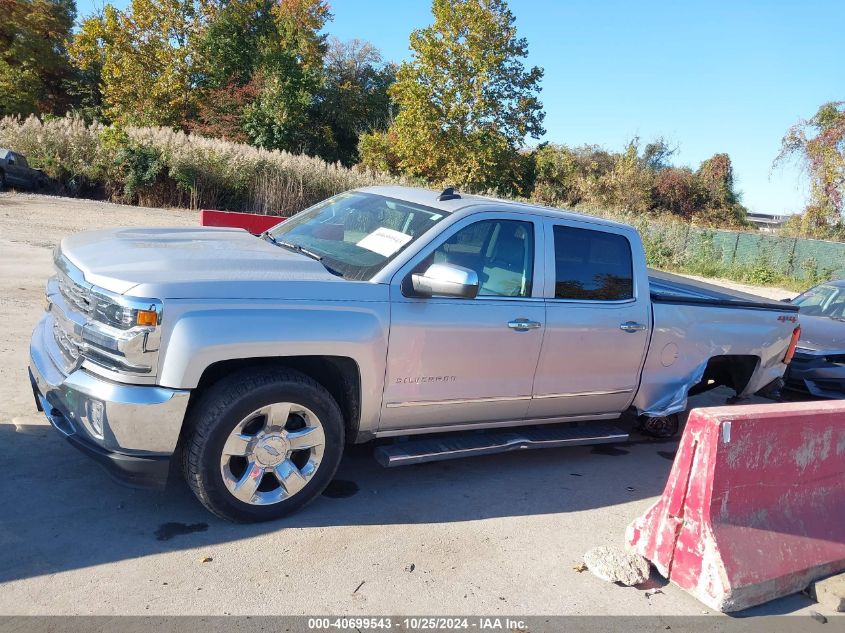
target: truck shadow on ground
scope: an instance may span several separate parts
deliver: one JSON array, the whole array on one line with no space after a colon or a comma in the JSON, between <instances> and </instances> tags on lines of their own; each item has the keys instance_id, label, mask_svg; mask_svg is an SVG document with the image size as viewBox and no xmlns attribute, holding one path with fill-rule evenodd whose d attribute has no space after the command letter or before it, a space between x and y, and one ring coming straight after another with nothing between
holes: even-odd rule
<instances>
[{"instance_id":1,"label":"truck shadow on ground","mask_svg":"<svg viewBox=\"0 0 845 633\"><path fill-rule=\"evenodd\" d=\"M0 583L182 549L221 544L278 532L281 539L286 529L351 525L383 526L467 521L479 519L582 511L657 496L662 492L677 442L645 442L613 447L581 447L535 450L387 469L380 467L372 457L373 444L349 447L330 490L297 514L275 522L240 526L217 519L202 507L179 477L163 491L131 490L111 481L102 469L76 450L46 424L16 425L5 423L0 424L0 461L7 471L0 486Z\"/></svg>"}]
</instances>

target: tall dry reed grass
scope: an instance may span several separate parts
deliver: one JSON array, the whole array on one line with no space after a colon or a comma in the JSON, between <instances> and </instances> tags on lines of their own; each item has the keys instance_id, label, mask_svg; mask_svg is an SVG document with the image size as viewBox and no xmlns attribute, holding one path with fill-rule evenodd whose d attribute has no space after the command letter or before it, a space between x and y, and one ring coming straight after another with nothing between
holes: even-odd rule
<instances>
[{"instance_id":1,"label":"tall dry reed grass","mask_svg":"<svg viewBox=\"0 0 845 633\"><path fill-rule=\"evenodd\" d=\"M75 116L40 120L34 116L23 120L9 117L0 119L0 146L24 153L33 165L44 169L63 193L109 198L121 202L192 208L216 208L288 216L327 197L348 189L378 184L410 184L408 180L360 168L348 168L314 157L264 149L162 128L128 128L123 130L94 123L89 125Z\"/></svg>"}]
</instances>

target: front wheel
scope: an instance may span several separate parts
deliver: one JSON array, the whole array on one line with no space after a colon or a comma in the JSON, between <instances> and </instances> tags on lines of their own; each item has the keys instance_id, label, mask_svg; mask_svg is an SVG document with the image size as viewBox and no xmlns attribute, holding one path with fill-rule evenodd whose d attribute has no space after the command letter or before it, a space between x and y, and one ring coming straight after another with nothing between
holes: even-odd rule
<instances>
[{"instance_id":1,"label":"front wheel","mask_svg":"<svg viewBox=\"0 0 845 633\"><path fill-rule=\"evenodd\" d=\"M190 413L183 451L183 474L198 498L211 512L225 519L238 522L266 521L282 517L300 508L319 495L333 478L341 458L344 444L344 425L339 407L327 390L307 376L291 370L277 369L239 373L223 380L201 397Z\"/></svg>"},{"instance_id":2,"label":"front wheel","mask_svg":"<svg viewBox=\"0 0 845 633\"><path fill-rule=\"evenodd\" d=\"M661 439L668 439L673 437L678 433L680 424L678 413L669 415L652 417L646 416L641 416L639 420L639 427L642 433L650 437Z\"/></svg>"}]
</instances>

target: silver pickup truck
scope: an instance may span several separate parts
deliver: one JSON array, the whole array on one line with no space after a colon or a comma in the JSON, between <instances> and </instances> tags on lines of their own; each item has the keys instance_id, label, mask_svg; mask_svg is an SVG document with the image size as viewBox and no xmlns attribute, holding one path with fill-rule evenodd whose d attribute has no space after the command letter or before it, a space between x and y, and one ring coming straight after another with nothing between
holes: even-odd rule
<instances>
[{"instance_id":1,"label":"silver pickup truck","mask_svg":"<svg viewBox=\"0 0 845 633\"><path fill-rule=\"evenodd\" d=\"M47 284L48 307L32 335L30 373L37 404L57 430L124 481L136 485L163 484L175 461L201 502L216 515L236 521L268 520L293 511L318 495L334 476L346 444L378 439L375 458L387 466L526 448L623 441L629 436L619 419L636 421L645 433L664 438L675 433L689 395L724 384L741 396L777 387L798 339L797 308L647 270L642 243L633 227L574 213L481 197L400 187L377 187L345 192L298 214L258 237L239 229L131 228L89 232L66 237L55 252L55 275Z\"/></svg>"}]
</instances>

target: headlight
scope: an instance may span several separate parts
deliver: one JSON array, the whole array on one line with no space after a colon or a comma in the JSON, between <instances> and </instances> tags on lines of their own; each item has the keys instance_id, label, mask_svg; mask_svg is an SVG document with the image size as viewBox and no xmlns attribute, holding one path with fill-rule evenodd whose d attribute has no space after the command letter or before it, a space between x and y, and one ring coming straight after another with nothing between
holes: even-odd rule
<instances>
[{"instance_id":1,"label":"headlight","mask_svg":"<svg viewBox=\"0 0 845 633\"><path fill-rule=\"evenodd\" d=\"M134 297L113 293L88 282L80 270L58 251L56 255L56 275L48 281L47 296L50 312L56 307L53 317L55 328L68 345L61 345L69 359L74 361L80 356L87 361L119 373L155 375L161 336L162 304L160 300Z\"/></svg>"},{"instance_id":2,"label":"headlight","mask_svg":"<svg viewBox=\"0 0 845 633\"><path fill-rule=\"evenodd\" d=\"M157 302L125 298L121 296L113 297L94 291L91 296L92 304L92 316L94 320L122 330L127 330L137 326L146 327L154 327L160 324L161 308Z\"/></svg>"},{"instance_id":3,"label":"headlight","mask_svg":"<svg viewBox=\"0 0 845 633\"><path fill-rule=\"evenodd\" d=\"M155 367L160 338L160 327L162 311L161 303L155 300L138 299L117 295L113 295L92 288L91 299L91 311L89 323L83 330L83 339L86 344L83 354L92 361L118 371L136 373L151 373Z\"/></svg>"}]
</instances>

